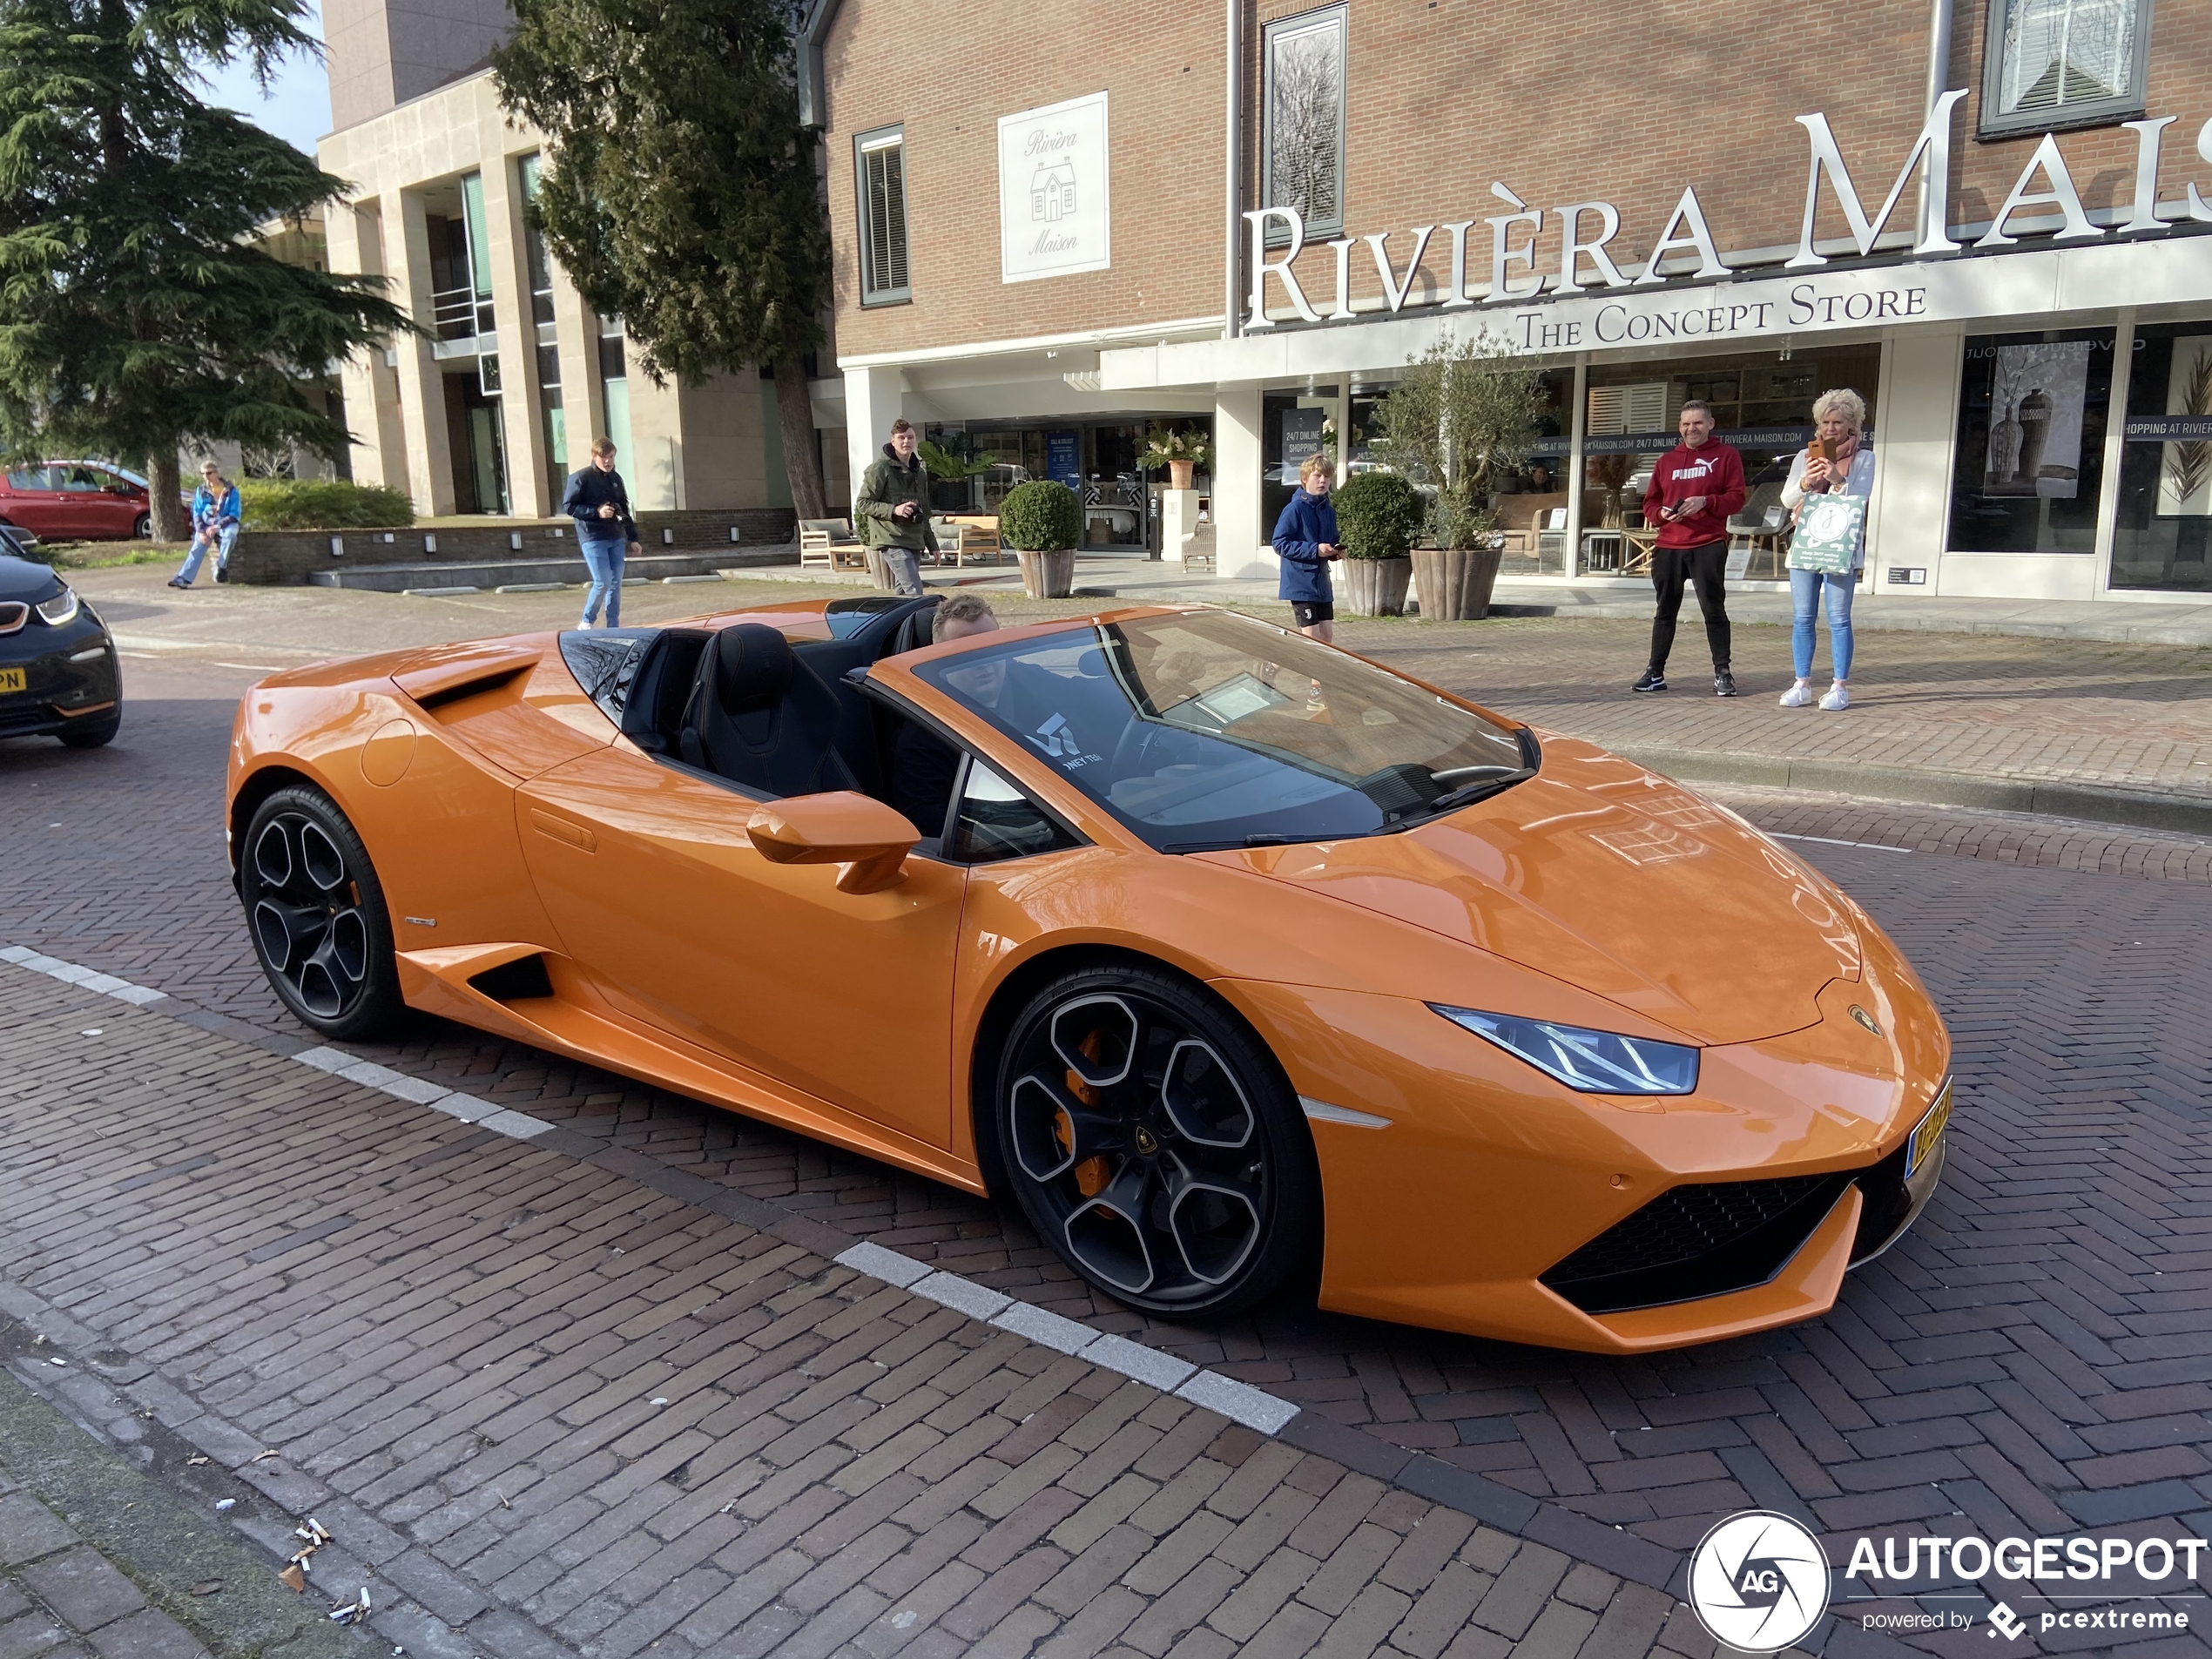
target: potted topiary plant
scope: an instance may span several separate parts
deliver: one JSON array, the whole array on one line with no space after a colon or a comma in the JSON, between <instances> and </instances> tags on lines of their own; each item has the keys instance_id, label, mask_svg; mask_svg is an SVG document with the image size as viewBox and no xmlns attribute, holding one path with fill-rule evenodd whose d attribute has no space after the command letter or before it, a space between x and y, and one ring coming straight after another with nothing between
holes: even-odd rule
<instances>
[{"instance_id":1,"label":"potted topiary plant","mask_svg":"<svg viewBox=\"0 0 2212 1659\"><path fill-rule=\"evenodd\" d=\"M1432 509L1426 497L1401 473L1378 469L1359 474L1332 493L1344 557L1345 601L1351 614L1361 616L1401 616L1413 566L1408 550L1426 529Z\"/></svg>"},{"instance_id":2,"label":"potted topiary plant","mask_svg":"<svg viewBox=\"0 0 2212 1659\"><path fill-rule=\"evenodd\" d=\"M1171 489L1190 489L1196 468L1208 463L1211 450L1203 435L1197 430L1155 421L1148 431L1148 448L1139 458L1138 466L1146 472L1165 469L1169 472Z\"/></svg>"},{"instance_id":3,"label":"potted topiary plant","mask_svg":"<svg viewBox=\"0 0 2212 1659\"><path fill-rule=\"evenodd\" d=\"M1082 510L1075 492L1056 481L1041 480L1021 484L1007 494L1000 507L1000 527L1002 540L1016 552L1027 595L1034 598L1069 597L1072 590L1076 548L1082 529Z\"/></svg>"},{"instance_id":4,"label":"potted topiary plant","mask_svg":"<svg viewBox=\"0 0 2212 1659\"><path fill-rule=\"evenodd\" d=\"M1509 347L1485 338L1441 341L1409 363L1403 379L1378 408L1373 451L1435 492L1436 546L1414 552L1414 582L1423 619L1471 620L1486 617L1502 554L1503 537L1491 534L1488 501L1496 481L1522 460L1534 439L1545 398L1540 373L1514 365Z\"/></svg>"}]
</instances>

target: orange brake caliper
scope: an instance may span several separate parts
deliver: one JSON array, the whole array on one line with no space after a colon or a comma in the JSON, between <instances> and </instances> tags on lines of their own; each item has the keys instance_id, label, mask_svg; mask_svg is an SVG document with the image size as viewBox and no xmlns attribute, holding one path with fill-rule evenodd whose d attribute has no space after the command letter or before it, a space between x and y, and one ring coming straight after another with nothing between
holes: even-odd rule
<instances>
[{"instance_id":1,"label":"orange brake caliper","mask_svg":"<svg viewBox=\"0 0 2212 1659\"><path fill-rule=\"evenodd\" d=\"M1106 1187L1111 1176L1106 1157L1095 1155L1078 1163L1073 1170L1080 1193L1086 1197L1094 1197ZM1099 1092L1070 1067L1064 1076L1070 1092L1087 1107L1098 1108L1101 1103ZM1073 1153L1076 1143L1073 1123L1064 1109L1056 1113L1053 1130L1063 1153ZM1086 1059L1096 1061L1101 1035L1094 1029L1077 1047Z\"/></svg>"}]
</instances>

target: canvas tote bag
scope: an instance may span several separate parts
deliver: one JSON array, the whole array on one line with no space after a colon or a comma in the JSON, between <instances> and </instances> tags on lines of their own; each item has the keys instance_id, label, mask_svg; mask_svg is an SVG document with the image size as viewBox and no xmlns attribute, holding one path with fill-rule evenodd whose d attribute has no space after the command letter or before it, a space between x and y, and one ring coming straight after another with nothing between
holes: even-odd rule
<instances>
[{"instance_id":1,"label":"canvas tote bag","mask_svg":"<svg viewBox=\"0 0 2212 1659\"><path fill-rule=\"evenodd\" d=\"M1833 574L1851 574L1863 540L1867 499L1864 496L1828 493L1804 498L1787 560L1791 569Z\"/></svg>"}]
</instances>

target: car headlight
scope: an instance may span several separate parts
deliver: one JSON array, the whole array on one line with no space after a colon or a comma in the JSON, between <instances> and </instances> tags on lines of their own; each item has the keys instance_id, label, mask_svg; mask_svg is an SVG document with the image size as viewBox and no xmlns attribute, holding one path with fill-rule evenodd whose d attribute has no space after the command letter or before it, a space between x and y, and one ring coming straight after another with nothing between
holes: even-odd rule
<instances>
[{"instance_id":1,"label":"car headlight","mask_svg":"<svg viewBox=\"0 0 2212 1659\"><path fill-rule=\"evenodd\" d=\"M74 619L79 610L79 601L73 590L64 586L62 594L37 605L37 611L43 622L53 626L64 625Z\"/></svg>"},{"instance_id":2,"label":"car headlight","mask_svg":"<svg viewBox=\"0 0 2212 1659\"><path fill-rule=\"evenodd\" d=\"M1429 1004L1433 1010L1577 1091L1588 1093L1652 1096L1688 1094L1696 1088L1699 1067L1698 1049L1532 1019L1498 1015L1447 1005Z\"/></svg>"}]
</instances>

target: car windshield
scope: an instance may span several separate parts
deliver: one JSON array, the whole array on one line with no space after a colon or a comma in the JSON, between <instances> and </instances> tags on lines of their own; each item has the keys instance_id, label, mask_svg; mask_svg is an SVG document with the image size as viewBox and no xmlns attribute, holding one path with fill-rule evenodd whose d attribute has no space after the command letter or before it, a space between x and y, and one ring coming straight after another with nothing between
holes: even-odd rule
<instances>
[{"instance_id":1,"label":"car windshield","mask_svg":"<svg viewBox=\"0 0 2212 1659\"><path fill-rule=\"evenodd\" d=\"M1373 665L1271 625L1227 612L1208 611L1138 619L981 648L916 667L916 673L1055 765L1068 779L1155 847L1171 852L1359 836L1405 828L1529 777L1538 759L1534 738Z\"/></svg>"}]
</instances>

